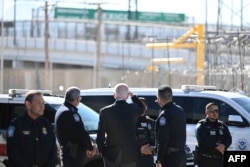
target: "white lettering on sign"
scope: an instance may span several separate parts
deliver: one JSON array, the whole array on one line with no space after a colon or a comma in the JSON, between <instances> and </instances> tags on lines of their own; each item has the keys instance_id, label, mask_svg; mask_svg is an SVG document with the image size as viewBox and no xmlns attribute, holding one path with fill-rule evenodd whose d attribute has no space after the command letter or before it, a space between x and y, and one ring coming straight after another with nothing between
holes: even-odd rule
<instances>
[{"instance_id":1,"label":"white lettering on sign","mask_svg":"<svg viewBox=\"0 0 250 167\"><path fill-rule=\"evenodd\" d=\"M246 160L246 155L230 155L228 161L229 162L238 162L239 159L241 163L242 162L245 160Z\"/></svg>"}]
</instances>

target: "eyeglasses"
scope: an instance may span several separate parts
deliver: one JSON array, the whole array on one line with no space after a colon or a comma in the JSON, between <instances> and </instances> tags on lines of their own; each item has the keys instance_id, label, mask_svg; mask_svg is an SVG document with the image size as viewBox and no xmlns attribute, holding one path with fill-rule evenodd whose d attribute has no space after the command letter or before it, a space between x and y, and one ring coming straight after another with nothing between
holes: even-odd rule
<instances>
[{"instance_id":1,"label":"eyeglasses","mask_svg":"<svg viewBox=\"0 0 250 167\"><path fill-rule=\"evenodd\" d=\"M80 102L82 98L81 96L78 97L79 99Z\"/></svg>"},{"instance_id":2,"label":"eyeglasses","mask_svg":"<svg viewBox=\"0 0 250 167\"><path fill-rule=\"evenodd\" d=\"M213 110L210 110L210 113L214 113L212 114L217 113L218 115L219 111L218 109L217 109Z\"/></svg>"}]
</instances>

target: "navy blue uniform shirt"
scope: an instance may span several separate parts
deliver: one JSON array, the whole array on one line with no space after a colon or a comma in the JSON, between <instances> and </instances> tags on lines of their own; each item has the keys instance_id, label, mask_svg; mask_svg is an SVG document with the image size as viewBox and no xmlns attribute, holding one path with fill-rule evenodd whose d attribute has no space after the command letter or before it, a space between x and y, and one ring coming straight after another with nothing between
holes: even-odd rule
<instances>
[{"instance_id":1,"label":"navy blue uniform shirt","mask_svg":"<svg viewBox=\"0 0 250 167\"><path fill-rule=\"evenodd\" d=\"M34 165L38 165L40 167L55 167L57 160L57 152L55 135L53 131L53 127L49 121L42 117L40 117L34 120L29 117L26 112L23 116L16 118L10 122L10 125L7 131L7 152L8 158L11 164L15 167L30 167Z\"/></svg>"}]
</instances>

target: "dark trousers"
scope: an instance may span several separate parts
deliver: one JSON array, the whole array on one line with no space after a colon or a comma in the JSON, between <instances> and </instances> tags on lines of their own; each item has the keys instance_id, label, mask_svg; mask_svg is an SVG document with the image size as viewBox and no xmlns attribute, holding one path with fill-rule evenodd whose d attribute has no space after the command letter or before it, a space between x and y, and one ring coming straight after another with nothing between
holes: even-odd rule
<instances>
[{"instance_id":1,"label":"dark trousers","mask_svg":"<svg viewBox=\"0 0 250 167\"><path fill-rule=\"evenodd\" d=\"M161 163L162 165L162 167L186 167L186 162L187 160L185 151L184 150L182 151L174 152L170 153L167 155L166 156Z\"/></svg>"},{"instance_id":2,"label":"dark trousers","mask_svg":"<svg viewBox=\"0 0 250 167\"><path fill-rule=\"evenodd\" d=\"M122 162L122 154L121 152L119 153L118 154L117 158L115 162L111 162L111 161L104 157L104 161L105 167L137 167L137 166L136 162L134 162L126 163Z\"/></svg>"},{"instance_id":3,"label":"dark trousers","mask_svg":"<svg viewBox=\"0 0 250 167\"><path fill-rule=\"evenodd\" d=\"M222 160L218 160L206 157L201 156L199 160L198 165L200 167L223 167L223 162Z\"/></svg>"},{"instance_id":4,"label":"dark trousers","mask_svg":"<svg viewBox=\"0 0 250 167\"><path fill-rule=\"evenodd\" d=\"M78 152L78 153L75 157L71 157L68 152L67 150L63 150L62 153L62 166L65 167L84 167L84 151Z\"/></svg>"},{"instance_id":5,"label":"dark trousers","mask_svg":"<svg viewBox=\"0 0 250 167\"><path fill-rule=\"evenodd\" d=\"M138 162L137 167L155 167L154 158L153 156L139 155L138 160Z\"/></svg>"}]
</instances>

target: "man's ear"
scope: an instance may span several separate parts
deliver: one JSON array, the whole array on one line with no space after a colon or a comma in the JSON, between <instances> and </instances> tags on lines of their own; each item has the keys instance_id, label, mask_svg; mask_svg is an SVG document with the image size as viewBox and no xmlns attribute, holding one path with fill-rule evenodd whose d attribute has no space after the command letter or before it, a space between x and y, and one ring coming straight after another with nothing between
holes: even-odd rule
<instances>
[{"instance_id":1,"label":"man's ear","mask_svg":"<svg viewBox=\"0 0 250 167\"><path fill-rule=\"evenodd\" d=\"M208 114L208 110L205 110L205 114L207 115Z\"/></svg>"},{"instance_id":2,"label":"man's ear","mask_svg":"<svg viewBox=\"0 0 250 167\"><path fill-rule=\"evenodd\" d=\"M30 105L31 105L29 101L25 101L25 105L28 111L30 109Z\"/></svg>"}]
</instances>

